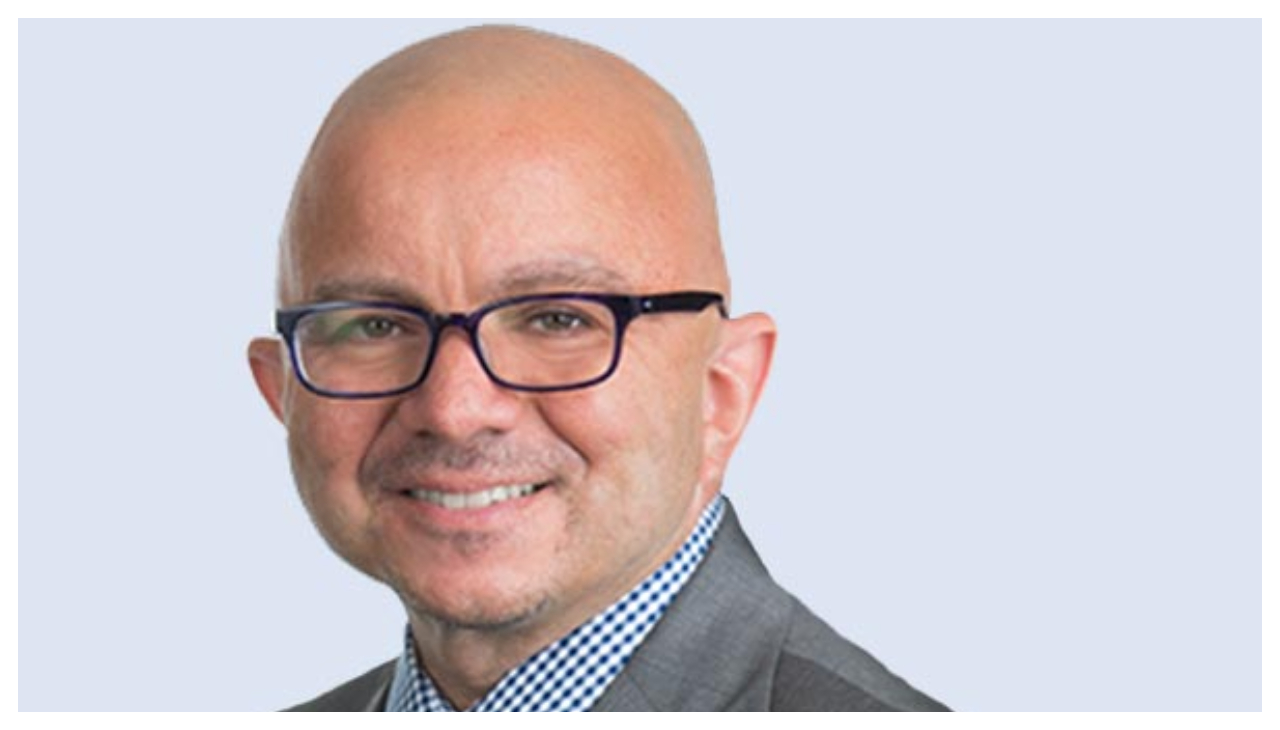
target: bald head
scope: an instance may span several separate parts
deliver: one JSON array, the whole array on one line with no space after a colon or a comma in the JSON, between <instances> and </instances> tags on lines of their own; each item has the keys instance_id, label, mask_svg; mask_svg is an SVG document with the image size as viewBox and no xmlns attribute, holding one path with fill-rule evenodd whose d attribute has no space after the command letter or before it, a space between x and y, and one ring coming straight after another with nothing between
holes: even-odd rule
<instances>
[{"instance_id":1,"label":"bald head","mask_svg":"<svg viewBox=\"0 0 1280 730\"><path fill-rule=\"evenodd\" d=\"M629 240L597 241L599 258L618 257L639 267L634 283L639 287L672 283L728 291L728 276L720 244L713 184L706 153L692 122L676 100L639 69L597 47L542 32L519 28L488 26L463 30L423 41L398 52L365 72L335 102L307 156L290 204L281 248L280 299L289 304L311 297L304 263L316 238L332 237L336 216L355 219L348 234L366 235L375 218L420 214L438 218L454 215L441 207L450 203L466 214L463 226L477 224L486 214L485 204L556 202L548 189L575 175L593 194L581 198L577 213L587 218L626 211ZM475 252L500 256L500 250Z\"/></svg>"}]
</instances>

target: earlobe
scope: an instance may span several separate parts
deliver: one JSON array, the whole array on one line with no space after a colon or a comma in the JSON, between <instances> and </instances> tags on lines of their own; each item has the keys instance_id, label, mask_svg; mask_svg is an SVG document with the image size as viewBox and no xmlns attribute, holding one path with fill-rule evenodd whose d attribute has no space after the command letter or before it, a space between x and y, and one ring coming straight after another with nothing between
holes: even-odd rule
<instances>
[{"instance_id":1,"label":"earlobe","mask_svg":"<svg viewBox=\"0 0 1280 730\"><path fill-rule=\"evenodd\" d=\"M722 475L729 457L743 433L761 393L769 372L777 334L776 326L771 318L762 313L754 313L725 322L720 343L710 367L708 384L704 402L705 446L704 470L711 470L704 476L718 481Z\"/></svg>"},{"instance_id":2,"label":"earlobe","mask_svg":"<svg viewBox=\"0 0 1280 730\"><path fill-rule=\"evenodd\" d=\"M248 357L250 366L259 391L278 420L284 422L283 393L286 372L281 344L278 340L266 338L256 338L249 344Z\"/></svg>"}]
</instances>

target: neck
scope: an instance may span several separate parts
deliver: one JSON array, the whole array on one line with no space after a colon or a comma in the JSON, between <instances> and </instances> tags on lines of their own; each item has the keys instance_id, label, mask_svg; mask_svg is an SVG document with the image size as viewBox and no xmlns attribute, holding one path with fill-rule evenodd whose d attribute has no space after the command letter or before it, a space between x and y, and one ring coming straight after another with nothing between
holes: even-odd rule
<instances>
[{"instance_id":1,"label":"neck","mask_svg":"<svg viewBox=\"0 0 1280 730\"><path fill-rule=\"evenodd\" d=\"M456 709L463 710L469 708L485 696L506 672L537 652L540 647L538 639L523 637L517 634L496 641L494 630L451 627L434 619L411 615L410 621L420 666L429 672L438 690Z\"/></svg>"}]
</instances>

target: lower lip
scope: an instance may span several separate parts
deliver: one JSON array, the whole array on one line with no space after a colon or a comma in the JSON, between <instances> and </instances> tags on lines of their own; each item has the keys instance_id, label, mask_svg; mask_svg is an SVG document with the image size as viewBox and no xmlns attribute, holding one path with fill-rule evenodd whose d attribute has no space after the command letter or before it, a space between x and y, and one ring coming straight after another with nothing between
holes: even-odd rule
<instances>
[{"instance_id":1,"label":"lower lip","mask_svg":"<svg viewBox=\"0 0 1280 730\"><path fill-rule=\"evenodd\" d=\"M451 509L399 492L395 493L396 503L405 507L414 518L437 530L452 531L469 531L495 529L525 517L524 513L542 502L544 497L551 489L554 483L548 483L528 495L510 499L483 507L464 509Z\"/></svg>"}]
</instances>

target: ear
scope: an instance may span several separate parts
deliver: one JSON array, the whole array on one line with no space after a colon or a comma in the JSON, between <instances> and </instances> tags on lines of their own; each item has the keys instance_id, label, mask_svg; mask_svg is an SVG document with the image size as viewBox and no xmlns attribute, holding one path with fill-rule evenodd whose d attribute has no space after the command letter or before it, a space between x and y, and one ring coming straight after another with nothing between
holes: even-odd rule
<instances>
[{"instance_id":1,"label":"ear","mask_svg":"<svg viewBox=\"0 0 1280 730\"><path fill-rule=\"evenodd\" d=\"M268 338L256 338L249 343L248 356L250 366L259 391L278 420L284 422L284 389L287 373L282 344L279 340Z\"/></svg>"},{"instance_id":2,"label":"ear","mask_svg":"<svg viewBox=\"0 0 1280 730\"><path fill-rule=\"evenodd\" d=\"M776 324L766 314L754 313L724 322L720 341L709 368L707 388L704 395L704 447L703 478L707 483L718 484L722 478L729 458L745 429L768 375L777 335Z\"/></svg>"}]
</instances>

